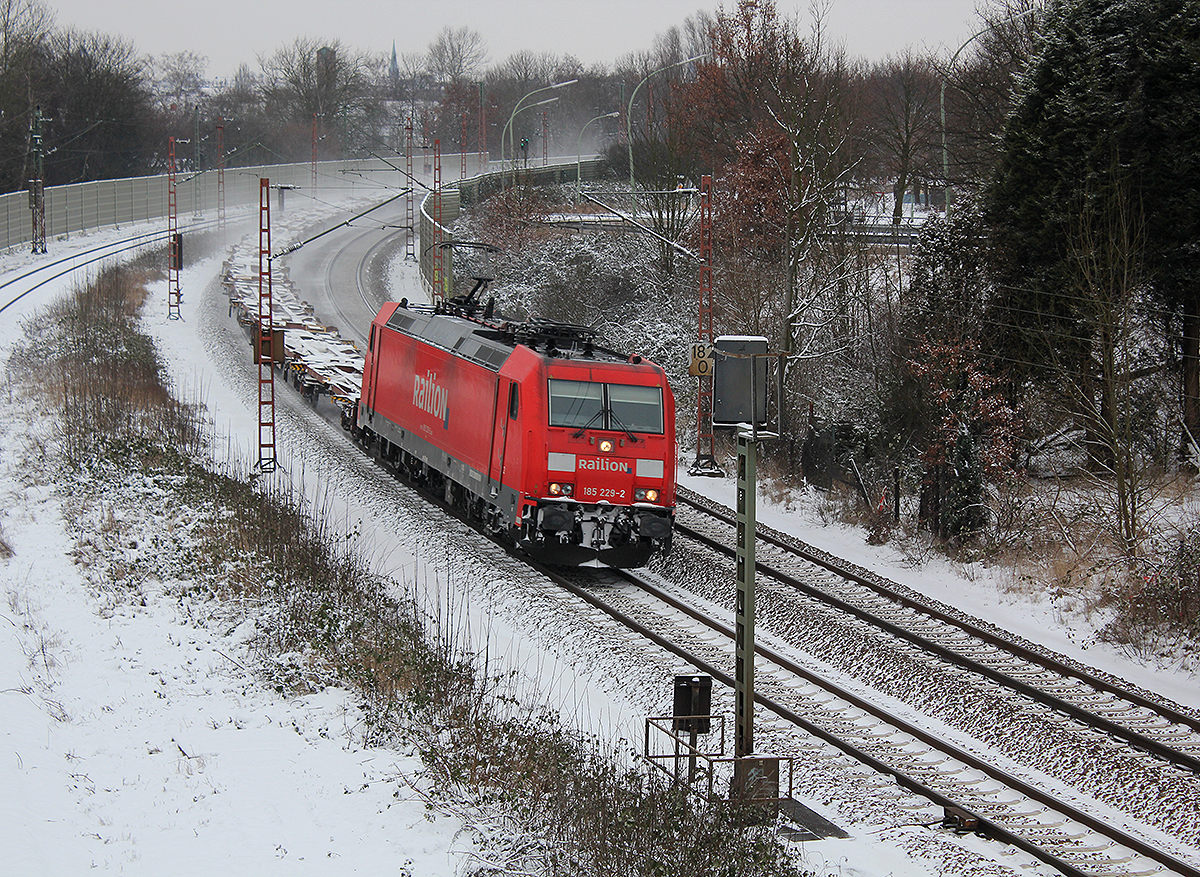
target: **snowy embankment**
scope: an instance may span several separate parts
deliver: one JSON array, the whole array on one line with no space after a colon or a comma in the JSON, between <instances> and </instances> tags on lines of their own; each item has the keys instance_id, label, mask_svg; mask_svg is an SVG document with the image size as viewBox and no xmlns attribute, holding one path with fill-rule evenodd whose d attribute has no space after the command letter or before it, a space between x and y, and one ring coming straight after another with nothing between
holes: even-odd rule
<instances>
[{"instance_id":1,"label":"snowy embankment","mask_svg":"<svg viewBox=\"0 0 1200 877\"><path fill-rule=\"evenodd\" d=\"M5 601L0 610L0 689L5 756L0 763L0 870L11 875L67 875L89 870L150 875L398 873L455 875L474 850L459 821L432 812L414 786L422 765L414 751L367 747L356 699L335 688L302 697L283 697L249 669L246 643L253 633L253 622L231 626L200 602L186 599L187 582L125 581L114 587L142 552L185 552L199 516L154 486L131 484L84 508L66 489L48 451L56 442L50 413L23 397L9 378L0 400L0 535L12 555L0 562ZM187 396L201 392L217 420L245 407L224 388L196 335L203 290L220 270L219 258L183 272L184 322L165 321L165 283L154 289L144 317L150 332L160 339ZM0 360L6 363L26 319L68 288L65 279L26 296L0 323ZM28 269L28 255L3 256L4 281ZM96 244L99 235L71 240L79 248Z\"/></svg>"},{"instance_id":2,"label":"snowy embankment","mask_svg":"<svg viewBox=\"0 0 1200 877\"><path fill-rule=\"evenodd\" d=\"M411 783L422 767L412 751L364 746L362 720L353 697L333 688L302 698L283 698L250 670L246 645L253 628L216 617L153 580L139 582L141 601L110 600L96 570L119 575L120 563L168 538L177 550L194 524L187 510L152 492L70 513L44 450L53 440L45 413L29 406L10 385L1 398L0 534L15 554L0 564L6 598L0 623L10 631L0 647L6 756L1 765L0 861L8 874L68 874L90 867L129 874L296 873L405 872L424 875L460 873L478 864L477 852L457 819L434 815ZM492 573L505 583L492 592L486 577L503 561L453 546L458 538L425 521L429 513L400 499L384 508L361 497L378 494L381 475L360 461L332 462L346 447L342 436L303 431L304 413L281 407L283 470L320 502L330 502L379 569L407 581L443 583L452 577L477 595L464 626L501 661L523 673L530 693L602 735L635 739L641 716L667 708L668 681L648 692L635 671L622 678L588 662L588 640L562 635L549 611L531 612L509 569ZM866 549L859 533L823 525L813 510L762 507L762 520L1023 635L1106 669L1188 705L1200 704L1193 681L1181 673L1151 673L1092 644L1047 608L1031 606L974 569L968 581L947 565L910 569L885 549ZM213 258L183 272L183 322L165 321L165 282L154 289L143 320L168 359L182 399L202 399L216 423L215 444L232 460L247 459L256 433L256 388L237 335L230 333ZM850 840L809 845L806 857L842 873L918 875L929 868L859 826ZM0 360L6 361L25 318L59 291L49 286L24 302L17 317L0 323ZM401 268L392 274L393 294L415 297L414 274ZM711 495L733 490L727 481L698 479L687 484ZM28 257L10 256L2 264L10 277ZM322 479L336 465L342 485L334 489Z\"/></svg>"}]
</instances>

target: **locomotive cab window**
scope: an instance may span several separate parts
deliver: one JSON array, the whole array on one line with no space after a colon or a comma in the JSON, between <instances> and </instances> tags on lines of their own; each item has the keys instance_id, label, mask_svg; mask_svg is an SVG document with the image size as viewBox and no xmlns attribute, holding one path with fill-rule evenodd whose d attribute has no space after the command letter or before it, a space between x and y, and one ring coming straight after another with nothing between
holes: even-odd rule
<instances>
[{"instance_id":1,"label":"locomotive cab window","mask_svg":"<svg viewBox=\"0 0 1200 877\"><path fill-rule=\"evenodd\" d=\"M642 386L550 379L549 384L549 421L551 426L581 429L612 430L659 434L663 434L663 408L661 388L656 386Z\"/></svg>"},{"instance_id":2,"label":"locomotive cab window","mask_svg":"<svg viewBox=\"0 0 1200 877\"><path fill-rule=\"evenodd\" d=\"M512 383L509 388L508 415L510 419L516 419L519 412L519 385L516 383Z\"/></svg>"},{"instance_id":3,"label":"locomotive cab window","mask_svg":"<svg viewBox=\"0 0 1200 877\"><path fill-rule=\"evenodd\" d=\"M613 422L612 428L622 428L635 432L662 434L663 430L662 403L661 387L607 384L610 418Z\"/></svg>"},{"instance_id":4,"label":"locomotive cab window","mask_svg":"<svg viewBox=\"0 0 1200 877\"><path fill-rule=\"evenodd\" d=\"M603 384L589 382L551 379L549 383L549 417L551 426L583 428L590 426L601 428L600 421L604 409Z\"/></svg>"}]
</instances>

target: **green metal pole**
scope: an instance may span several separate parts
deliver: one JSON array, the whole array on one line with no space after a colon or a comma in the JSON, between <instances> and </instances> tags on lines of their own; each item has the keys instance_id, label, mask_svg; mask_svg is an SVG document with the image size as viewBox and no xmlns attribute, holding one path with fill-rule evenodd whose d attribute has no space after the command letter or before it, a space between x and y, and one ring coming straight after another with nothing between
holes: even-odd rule
<instances>
[{"instance_id":1,"label":"green metal pole","mask_svg":"<svg viewBox=\"0 0 1200 877\"><path fill-rule=\"evenodd\" d=\"M735 612L736 717L735 756L739 758L753 754L755 619L756 450L756 429L740 429L737 438L737 532L736 563L737 585ZM751 420L758 418L756 410Z\"/></svg>"}]
</instances>

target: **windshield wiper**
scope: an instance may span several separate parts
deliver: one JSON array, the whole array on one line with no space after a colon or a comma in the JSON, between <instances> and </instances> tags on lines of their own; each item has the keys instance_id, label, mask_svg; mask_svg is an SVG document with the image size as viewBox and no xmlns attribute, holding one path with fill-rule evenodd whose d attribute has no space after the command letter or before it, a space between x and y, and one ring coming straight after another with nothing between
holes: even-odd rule
<instances>
[{"instance_id":1,"label":"windshield wiper","mask_svg":"<svg viewBox=\"0 0 1200 877\"><path fill-rule=\"evenodd\" d=\"M632 443L635 443L640 440L637 437L621 420L611 407L607 409L607 411L611 418L627 435Z\"/></svg>"},{"instance_id":2,"label":"windshield wiper","mask_svg":"<svg viewBox=\"0 0 1200 877\"><path fill-rule=\"evenodd\" d=\"M572 438L581 438L586 430L603 414L607 414L612 421L624 431L632 443L636 443L639 439L621 420L611 407L602 407L581 427L577 431L572 434Z\"/></svg>"},{"instance_id":3,"label":"windshield wiper","mask_svg":"<svg viewBox=\"0 0 1200 877\"><path fill-rule=\"evenodd\" d=\"M606 409L603 407L597 410L587 422L574 433L572 435L573 438L581 438L586 430L594 423L597 418L606 413Z\"/></svg>"}]
</instances>

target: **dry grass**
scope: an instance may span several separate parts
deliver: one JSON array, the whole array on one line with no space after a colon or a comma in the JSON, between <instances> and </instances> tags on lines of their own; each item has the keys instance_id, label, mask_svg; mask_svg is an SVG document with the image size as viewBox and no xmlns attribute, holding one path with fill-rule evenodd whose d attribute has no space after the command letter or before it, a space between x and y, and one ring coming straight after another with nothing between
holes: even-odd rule
<instances>
[{"instance_id":1,"label":"dry grass","mask_svg":"<svg viewBox=\"0 0 1200 877\"><path fill-rule=\"evenodd\" d=\"M79 499L79 512L93 515L94 529L76 553L81 564L110 563L104 585L113 594L138 591L147 576L173 581L189 613L195 605L214 604L213 614L238 623L252 611L258 633L250 642L260 672L282 693L337 683L358 692L367 720L367 743L414 739L439 785L441 802L469 800L481 819L506 826L488 856L504 862L505 871L562 875L671 875L720 874L724 877L798 877L799 872L786 860L770 826L750 826L729 808L699 806L678 790L659 784L618 754L562 725L557 715L517 704L493 669L478 664L449 620L463 616L452 608L423 606L410 588L408 598L396 599L397 584L374 577L344 535L330 528L328 509L309 511L290 483L268 488L217 472L206 454L200 406L177 403L166 389L164 369L151 340L137 332L135 316L145 294L138 270L110 269L30 323L30 339L14 358L15 371L59 409L59 452L68 470L83 473L78 485L97 494ZM118 486L131 472L168 490L172 507L188 517L189 537L167 550L145 552L141 567L108 561L109 549L129 539L112 505L121 501ZM47 662L53 651L48 642L37 656Z\"/></svg>"},{"instance_id":2,"label":"dry grass","mask_svg":"<svg viewBox=\"0 0 1200 877\"><path fill-rule=\"evenodd\" d=\"M60 435L67 461L89 459L106 446L111 453L139 456L164 445L174 453L186 455L202 451L202 425L195 408L177 403L165 387L164 366L151 339L137 330L135 315L146 296L144 272L111 266L32 319L27 330L29 341L14 352L9 366L36 388L37 393L60 408Z\"/></svg>"},{"instance_id":3,"label":"dry grass","mask_svg":"<svg viewBox=\"0 0 1200 877\"><path fill-rule=\"evenodd\" d=\"M821 511L829 519L863 528L870 543L890 542L916 564L936 552L966 564L984 563L994 572L1007 592L1052 605L1065 621L1082 618L1097 625L1097 636L1138 655L1162 654L1161 643L1183 639L1200 644L1200 511L1196 509L1195 480L1185 473L1167 473L1141 486L1143 530L1135 551L1130 552L1119 537L1110 505L1113 499L1103 480L1093 475L1041 480L1015 477L1004 485L994 485L989 495L990 527L966 544L937 542L918 525L915 497L905 497L901 520L864 502L856 489L837 484L822 498Z\"/></svg>"}]
</instances>

